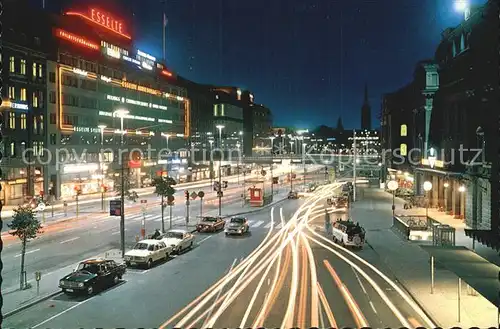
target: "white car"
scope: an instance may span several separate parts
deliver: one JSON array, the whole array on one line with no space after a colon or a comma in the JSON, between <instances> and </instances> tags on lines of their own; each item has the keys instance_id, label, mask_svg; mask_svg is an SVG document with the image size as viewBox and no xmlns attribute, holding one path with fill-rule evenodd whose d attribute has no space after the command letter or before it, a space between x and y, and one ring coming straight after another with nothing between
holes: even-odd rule
<instances>
[{"instance_id":1,"label":"white car","mask_svg":"<svg viewBox=\"0 0 500 329\"><path fill-rule=\"evenodd\" d=\"M163 241L147 239L139 242L135 245L133 249L125 253L124 259L127 266L145 266L150 269L154 263L160 260L167 260L170 256L174 249L170 246L167 246Z\"/></svg>"},{"instance_id":2,"label":"white car","mask_svg":"<svg viewBox=\"0 0 500 329\"><path fill-rule=\"evenodd\" d=\"M344 247L348 246L357 248L362 249L364 245L366 233L364 229L357 224L351 221L335 221L332 226L332 230L333 238L334 242L339 243Z\"/></svg>"},{"instance_id":3,"label":"white car","mask_svg":"<svg viewBox=\"0 0 500 329\"><path fill-rule=\"evenodd\" d=\"M181 229L172 229L161 235L157 239L164 243L168 246L172 248L174 253L179 253L185 250L193 247L194 241L194 235L189 232L189 231Z\"/></svg>"}]
</instances>

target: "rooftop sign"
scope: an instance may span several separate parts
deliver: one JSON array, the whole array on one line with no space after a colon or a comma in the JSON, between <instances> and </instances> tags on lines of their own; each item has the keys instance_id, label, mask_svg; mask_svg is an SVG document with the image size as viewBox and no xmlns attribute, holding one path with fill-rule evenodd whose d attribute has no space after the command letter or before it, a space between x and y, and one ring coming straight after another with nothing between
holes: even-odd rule
<instances>
[{"instance_id":1,"label":"rooftop sign","mask_svg":"<svg viewBox=\"0 0 500 329\"><path fill-rule=\"evenodd\" d=\"M126 38L130 40L132 37L125 33L125 27L122 21L115 18L109 14L99 10L95 8L89 8L89 13L85 14L85 13L71 11L66 13L66 15L75 16L79 16L93 23L111 31L120 36Z\"/></svg>"}]
</instances>

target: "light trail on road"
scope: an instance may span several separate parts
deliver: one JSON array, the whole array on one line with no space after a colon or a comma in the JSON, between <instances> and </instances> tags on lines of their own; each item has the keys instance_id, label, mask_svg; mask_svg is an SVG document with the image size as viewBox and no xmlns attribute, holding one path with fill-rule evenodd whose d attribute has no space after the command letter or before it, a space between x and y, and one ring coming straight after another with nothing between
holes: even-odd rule
<instances>
[{"instance_id":1,"label":"light trail on road","mask_svg":"<svg viewBox=\"0 0 500 329\"><path fill-rule=\"evenodd\" d=\"M369 327L370 323L356 299L356 295L351 292L341 278L342 272L338 272L329 260L318 257L313 247L333 256L351 268L369 283L385 307L389 309L401 326L410 328L418 322L413 314L403 314L400 309L404 303L418 316L434 328L433 323L417 305L391 280L371 264L352 252L337 245L312 229L309 224L325 215L325 208L329 214L336 211L325 207L324 201L343 184L332 184L317 188L313 196L308 197L290 219L286 221L280 208L281 228L272 235L270 230L260 245L236 267L186 307L159 327L164 328L177 322L175 327L245 327L250 323L255 327L319 327L325 317L331 327L336 327L355 323L357 327ZM326 286L338 288L343 299L333 298L329 301L324 290ZM349 311L349 318L339 318L335 311L343 302ZM398 296L389 297L375 280L377 280L392 287ZM263 287L267 279L268 285L267 291ZM284 303L276 303L279 297ZM399 298L396 304L393 298ZM255 314L253 320L250 314ZM363 286L364 293L368 294ZM205 322L201 319L206 316Z\"/></svg>"}]
</instances>

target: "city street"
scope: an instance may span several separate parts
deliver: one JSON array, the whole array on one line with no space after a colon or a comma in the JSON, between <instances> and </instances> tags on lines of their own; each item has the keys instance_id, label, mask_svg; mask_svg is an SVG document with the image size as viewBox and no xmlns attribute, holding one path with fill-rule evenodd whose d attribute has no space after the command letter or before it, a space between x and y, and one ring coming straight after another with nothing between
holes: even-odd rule
<instances>
[{"instance_id":1,"label":"city street","mask_svg":"<svg viewBox=\"0 0 500 329\"><path fill-rule=\"evenodd\" d=\"M376 269L370 263L377 265L381 263L376 254L367 245L363 250L354 252L340 247L324 237L325 198L338 188L338 184L319 188L314 195L306 199L286 201L272 210L263 210L250 216L251 234L241 237L227 237L222 233L212 235L198 234L196 248L150 270L128 270L123 284L90 298L70 298L61 294L6 319L4 327L61 328L84 327L212 327L311 327L346 327L402 327L432 326L422 311L391 278L383 275L384 268ZM345 217L345 213L334 213L331 218Z\"/></svg>"}]
</instances>

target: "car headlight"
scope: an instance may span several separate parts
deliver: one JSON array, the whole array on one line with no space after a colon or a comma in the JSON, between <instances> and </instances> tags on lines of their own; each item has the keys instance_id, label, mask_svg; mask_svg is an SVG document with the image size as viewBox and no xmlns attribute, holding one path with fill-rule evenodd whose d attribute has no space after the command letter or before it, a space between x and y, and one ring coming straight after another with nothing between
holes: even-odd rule
<instances>
[{"instance_id":1,"label":"car headlight","mask_svg":"<svg viewBox=\"0 0 500 329\"><path fill-rule=\"evenodd\" d=\"M60 286L62 286L66 283L65 282L64 280L60 280L59 283Z\"/></svg>"},{"instance_id":2,"label":"car headlight","mask_svg":"<svg viewBox=\"0 0 500 329\"><path fill-rule=\"evenodd\" d=\"M84 287L84 283L79 283L78 286L79 287L81 288Z\"/></svg>"}]
</instances>

